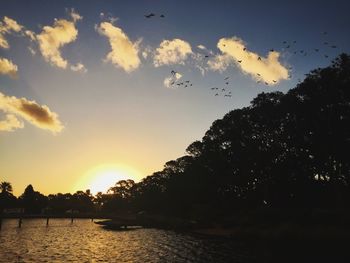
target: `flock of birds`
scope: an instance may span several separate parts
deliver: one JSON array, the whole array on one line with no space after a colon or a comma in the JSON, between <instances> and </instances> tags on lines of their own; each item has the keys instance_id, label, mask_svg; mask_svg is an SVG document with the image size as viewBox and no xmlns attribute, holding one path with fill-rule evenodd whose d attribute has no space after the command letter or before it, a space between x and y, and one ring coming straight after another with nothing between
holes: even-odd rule
<instances>
[{"instance_id":1,"label":"flock of birds","mask_svg":"<svg viewBox=\"0 0 350 263\"><path fill-rule=\"evenodd\" d=\"M331 43L325 40L322 44L323 48L317 47L310 50L300 49L297 48L297 40L290 41L284 40L282 43L283 47L281 49L285 51L289 49L291 54L298 55L305 57L313 53L316 54L320 54L325 58L329 58L329 54L326 53L324 48L331 49L336 49L337 45ZM231 98L233 92L229 91L230 77L228 76L223 79L225 84L222 88L214 87L209 88L213 93L214 96L221 96ZM185 88L193 86L192 82L188 80L180 81L177 77L177 73L175 70L171 70L172 80L169 86L176 87L181 87ZM257 78L256 82L259 84L264 84L268 86L272 84L263 80L261 73L257 73ZM203 53L203 50L200 54L204 60L209 59L212 55L212 53ZM144 15L147 19L158 16L157 14L151 13L150 14ZM291 70L292 72L293 67L289 66L288 69L289 74L288 79L292 78ZM321 33L323 36L327 36L328 32L325 31ZM238 58L237 63L241 63L244 61ZM258 56L257 60L262 60L261 56ZM273 84L277 83L277 80L272 80ZM162 13L159 17L163 18L165 17ZM274 52L276 49L270 49L270 52ZM246 51L246 47L244 47L242 51ZM301 82L301 79L298 79L298 82Z\"/></svg>"}]
</instances>

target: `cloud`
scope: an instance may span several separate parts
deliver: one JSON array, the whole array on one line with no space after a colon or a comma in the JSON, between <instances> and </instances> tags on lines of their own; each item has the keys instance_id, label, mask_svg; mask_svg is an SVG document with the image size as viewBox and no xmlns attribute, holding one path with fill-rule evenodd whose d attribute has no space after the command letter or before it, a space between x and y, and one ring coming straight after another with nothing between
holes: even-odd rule
<instances>
[{"instance_id":1,"label":"cloud","mask_svg":"<svg viewBox=\"0 0 350 263\"><path fill-rule=\"evenodd\" d=\"M36 36L39 46L40 51L43 56L51 65L56 66L60 68L66 69L69 64L67 60L62 57L61 52L61 48L66 45L75 41L78 35L78 31L75 26L76 21L80 20L82 17L73 11L72 10L71 14L73 21L69 21L65 19L55 19L54 26L44 26L42 32Z\"/></svg>"},{"instance_id":2,"label":"cloud","mask_svg":"<svg viewBox=\"0 0 350 263\"><path fill-rule=\"evenodd\" d=\"M232 38L224 38L220 39L217 45L218 49L224 54L216 56L215 61L208 63L209 67L212 62L211 68L217 68L218 70L222 70L226 68L228 64L225 62L231 63L227 60L227 56L231 58L236 65L245 73L251 75L254 79L258 80L262 80L269 84L276 84L280 81L284 79L288 79L288 69L281 64L278 60L281 53L274 51L270 51L267 57L260 56L256 53L247 50L245 43L240 39L236 37Z\"/></svg>"},{"instance_id":3,"label":"cloud","mask_svg":"<svg viewBox=\"0 0 350 263\"><path fill-rule=\"evenodd\" d=\"M40 105L34 101L30 101L24 98L19 98L12 96L7 96L0 92L0 110L1 110L11 115L15 115L22 118L26 120L32 124L42 129L48 130L54 133L60 133L64 127L63 126L58 118L58 115L50 110L47 105ZM14 117L10 117L10 124L11 122L13 127L16 123L13 118ZM4 122L8 123L8 119ZM19 126L18 122L16 126ZM6 127L6 125L3 126Z\"/></svg>"},{"instance_id":4,"label":"cloud","mask_svg":"<svg viewBox=\"0 0 350 263\"><path fill-rule=\"evenodd\" d=\"M175 39L171 40L163 40L160 44L160 46L156 49L156 53L154 57L154 61L153 62L155 67L158 67L163 65L180 64L184 64L184 61L187 59L188 55L192 54L192 50L190 44L187 42L180 39Z\"/></svg>"},{"instance_id":5,"label":"cloud","mask_svg":"<svg viewBox=\"0 0 350 263\"><path fill-rule=\"evenodd\" d=\"M77 72L86 73L87 71L87 70L83 64L82 63L78 63L75 65L71 65L70 68L71 70Z\"/></svg>"},{"instance_id":6,"label":"cloud","mask_svg":"<svg viewBox=\"0 0 350 263\"><path fill-rule=\"evenodd\" d=\"M20 128L23 128L24 126L23 122L20 121L15 115L11 114L6 114L6 119L0 121L0 131L13 131Z\"/></svg>"},{"instance_id":7,"label":"cloud","mask_svg":"<svg viewBox=\"0 0 350 263\"><path fill-rule=\"evenodd\" d=\"M17 78L18 67L11 61L5 58L1 58L0 56L0 74L8 75L12 78Z\"/></svg>"},{"instance_id":8,"label":"cloud","mask_svg":"<svg viewBox=\"0 0 350 263\"><path fill-rule=\"evenodd\" d=\"M206 50L207 48L203 45L199 44L201 45L197 45L197 48L202 50Z\"/></svg>"},{"instance_id":9,"label":"cloud","mask_svg":"<svg viewBox=\"0 0 350 263\"><path fill-rule=\"evenodd\" d=\"M7 40L6 41L5 35L14 32L20 32L23 28L23 26L19 24L14 20L6 16L3 19L3 21L0 21L0 47L6 49L7 49L10 47Z\"/></svg>"},{"instance_id":10,"label":"cloud","mask_svg":"<svg viewBox=\"0 0 350 263\"><path fill-rule=\"evenodd\" d=\"M138 54L139 52L139 46L141 39L133 43L121 28L115 26L109 22L102 22L97 28L98 32L102 35L106 36L108 39L111 47L111 51L106 55L106 61L109 61L116 66L121 68L127 72L130 72L138 68L140 64L140 59Z\"/></svg>"},{"instance_id":11,"label":"cloud","mask_svg":"<svg viewBox=\"0 0 350 263\"><path fill-rule=\"evenodd\" d=\"M165 78L163 82L164 86L168 88L174 87L173 86L177 80L181 79L182 78L182 74L181 74L177 72L176 73L170 76Z\"/></svg>"},{"instance_id":12,"label":"cloud","mask_svg":"<svg viewBox=\"0 0 350 263\"><path fill-rule=\"evenodd\" d=\"M233 62L233 60L231 56L227 54L219 54L209 60L208 61L207 63L209 68L210 69L214 71L224 72Z\"/></svg>"}]
</instances>

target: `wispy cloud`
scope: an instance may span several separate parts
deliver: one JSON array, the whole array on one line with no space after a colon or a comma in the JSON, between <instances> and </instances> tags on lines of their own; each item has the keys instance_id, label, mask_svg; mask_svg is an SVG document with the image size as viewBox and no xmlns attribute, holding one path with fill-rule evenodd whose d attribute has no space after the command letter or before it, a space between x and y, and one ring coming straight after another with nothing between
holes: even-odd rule
<instances>
[{"instance_id":1,"label":"wispy cloud","mask_svg":"<svg viewBox=\"0 0 350 263\"><path fill-rule=\"evenodd\" d=\"M32 124L42 129L48 130L54 133L59 133L64 128L59 119L57 114L53 112L45 105L40 105L34 101L31 101L24 98L19 98L12 96L8 96L0 92L0 109L8 114L17 116L22 118L26 120ZM24 125L17 121L12 117L8 117L3 124L4 130L7 126L7 128L12 127L11 129L20 128Z\"/></svg>"},{"instance_id":2,"label":"wispy cloud","mask_svg":"<svg viewBox=\"0 0 350 263\"><path fill-rule=\"evenodd\" d=\"M23 128L24 126L23 122L20 121L15 115L11 114L6 114L6 115L4 120L0 120L0 131L6 131L10 132L15 130L18 129Z\"/></svg>"},{"instance_id":3,"label":"wispy cloud","mask_svg":"<svg viewBox=\"0 0 350 263\"><path fill-rule=\"evenodd\" d=\"M193 53L192 52L191 45L187 42L183 40L179 39L175 39L171 40L163 40L160 44L160 45L156 50L156 51L153 62L155 67L158 67L164 65L181 64L183 65L188 56Z\"/></svg>"},{"instance_id":4,"label":"wispy cloud","mask_svg":"<svg viewBox=\"0 0 350 263\"><path fill-rule=\"evenodd\" d=\"M69 62L63 58L61 52L61 48L66 45L75 41L78 35L78 31L75 25L78 20L82 19L81 15L75 13L73 9L70 14L73 21L71 21L64 19L55 19L54 26L44 26L42 31L40 34L36 35L36 39L39 45L39 48L41 53L47 62L48 61L51 65L61 68L65 69L69 66ZM31 37L30 33L26 34Z\"/></svg>"},{"instance_id":5,"label":"wispy cloud","mask_svg":"<svg viewBox=\"0 0 350 263\"><path fill-rule=\"evenodd\" d=\"M220 39L217 45L218 49L223 53L216 56L212 59L208 61L209 68L213 70L224 71L230 63L234 63L243 73L248 74L256 80L261 80L269 84L275 84L284 79L288 79L288 69L279 62L280 53L276 51L270 51L266 58L248 50L244 42L240 39L236 37L231 38L224 38Z\"/></svg>"},{"instance_id":6,"label":"wispy cloud","mask_svg":"<svg viewBox=\"0 0 350 263\"><path fill-rule=\"evenodd\" d=\"M14 32L20 32L23 28L23 26L19 24L14 20L6 16L3 19L3 21L0 21L0 47L3 48L7 49L10 47L8 42L6 38L5 37L6 34L10 34Z\"/></svg>"},{"instance_id":7,"label":"wispy cloud","mask_svg":"<svg viewBox=\"0 0 350 263\"><path fill-rule=\"evenodd\" d=\"M0 74L8 75L12 78L17 78L18 66L13 63L12 61L5 58L1 58L0 56Z\"/></svg>"},{"instance_id":8,"label":"wispy cloud","mask_svg":"<svg viewBox=\"0 0 350 263\"><path fill-rule=\"evenodd\" d=\"M71 67L69 68L73 71L77 72L86 73L87 71L87 70L83 64L82 63L78 63L74 65L69 66Z\"/></svg>"},{"instance_id":9,"label":"wispy cloud","mask_svg":"<svg viewBox=\"0 0 350 263\"><path fill-rule=\"evenodd\" d=\"M121 68L127 72L131 72L139 67L141 62L138 54L139 52L139 46L141 39L133 43L122 29L113 25L113 23L107 22L102 22L97 28L98 32L102 35L106 36L108 39L111 47L111 51L106 55L106 60L118 67Z\"/></svg>"},{"instance_id":10,"label":"wispy cloud","mask_svg":"<svg viewBox=\"0 0 350 263\"><path fill-rule=\"evenodd\" d=\"M165 78L163 82L163 83L166 88L170 88L173 87L176 81L182 78L182 74L181 74L177 72L176 73L170 76Z\"/></svg>"}]
</instances>

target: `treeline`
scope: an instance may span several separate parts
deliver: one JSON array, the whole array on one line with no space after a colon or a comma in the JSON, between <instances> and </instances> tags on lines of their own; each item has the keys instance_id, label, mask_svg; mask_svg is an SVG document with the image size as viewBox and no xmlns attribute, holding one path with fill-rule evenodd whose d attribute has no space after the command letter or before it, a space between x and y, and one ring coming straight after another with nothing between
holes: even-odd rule
<instances>
[{"instance_id":1,"label":"treeline","mask_svg":"<svg viewBox=\"0 0 350 263\"><path fill-rule=\"evenodd\" d=\"M128 180L119 181L110 190L108 195L100 193L94 197L84 191L72 195L51 195L45 197L48 207L57 209L66 200L76 200L77 208L80 201L88 197L91 203L86 202L83 209L93 209L101 211L144 211L185 216L194 216L207 213L233 214L241 210L262 208L291 209L320 208L325 209L348 208L350 204L350 90L350 56L342 53L329 67L312 71L306 77L304 81L285 94L280 92L262 93L255 98L248 107L231 111L221 119L214 122L201 141L196 141L189 145L184 156L166 163L163 170L154 173L138 183ZM25 198L19 197L18 202Z\"/></svg>"}]
</instances>

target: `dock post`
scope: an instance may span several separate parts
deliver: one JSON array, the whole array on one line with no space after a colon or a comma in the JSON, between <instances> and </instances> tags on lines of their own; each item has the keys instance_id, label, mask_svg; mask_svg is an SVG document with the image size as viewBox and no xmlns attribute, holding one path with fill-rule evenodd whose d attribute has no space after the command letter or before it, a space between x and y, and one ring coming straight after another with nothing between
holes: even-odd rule
<instances>
[{"instance_id":1,"label":"dock post","mask_svg":"<svg viewBox=\"0 0 350 263\"><path fill-rule=\"evenodd\" d=\"M21 228L22 222L22 217L19 218L18 227Z\"/></svg>"},{"instance_id":2,"label":"dock post","mask_svg":"<svg viewBox=\"0 0 350 263\"><path fill-rule=\"evenodd\" d=\"M47 217L46 221L46 225L48 228L49 224L49 217Z\"/></svg>"},{"instance_id":3,"label":"dock post","mask_svg":"<svg viewBox=\"0 0 350 263\"><path fill-rule=\"evenodd\" d=\"M75 218L71 217L71 224L73 224L74 219Z\"/></svg>"},{"instance_id":4,"label":"dock post","mask_svg":"<svg viewBox=\"0 0 350 263\"><path fill-rule=\"evenodd\" d=\"M94 222L94 220L95 219L91 218L91 222Z\"/></svg>"},{"instance_id":5,"label":"dock post","mask_svg":"<svg viewBox=\"0 0 350 263\"><path fill-rule=\"evenodd\" d=\"M0 230L1 232L2 224L2 217L0 217Z\"/></svg>"}]
</instances>

